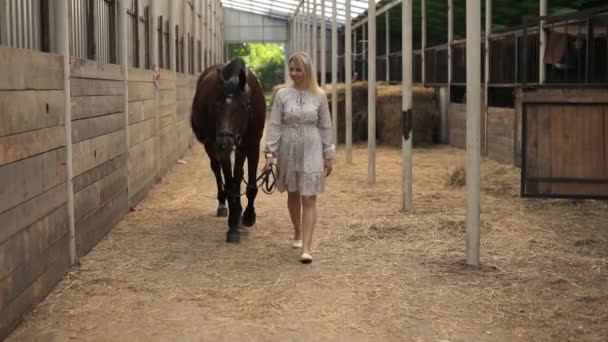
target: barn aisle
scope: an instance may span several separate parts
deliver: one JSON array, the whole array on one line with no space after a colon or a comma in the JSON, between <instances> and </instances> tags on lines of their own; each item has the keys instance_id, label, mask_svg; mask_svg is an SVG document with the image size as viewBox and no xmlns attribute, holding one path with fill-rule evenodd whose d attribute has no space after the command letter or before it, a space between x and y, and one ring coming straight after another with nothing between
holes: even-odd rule
<instances>
[{"instance_id":1,"label":"barn aisle","mask_svg":"<svg viewBox=\"0 0 608 342\"><path fill-rule=\"evenodd\" d=\"M380 147L377 159L377 186L367 186L366 146L355 145L353 166L344 163L344 151L340 151L333 175L328 179L327 190L318 200L320 214L311 266L298 263L298 252L289 246L291 234L285 194L257 195L257 226L241 238L240 245L225 244L226 220L214 217L216 192L213 177L202 149L198 144L186 152L185 164L178 164L122 222L88 254L12 334L7 341L63 341L71 339L101 341L164 341L168 340L243 341L370 341L425 341L598 340L608 340L608 202L519 199L519 170L486 160L483 169L481 268L473 269L464 265L465 237L465 189L452 169L464 160L464 151L448 147L422 148L414 150L414 213L400 214L401 150Z\"/></svg>"}]
</instances>

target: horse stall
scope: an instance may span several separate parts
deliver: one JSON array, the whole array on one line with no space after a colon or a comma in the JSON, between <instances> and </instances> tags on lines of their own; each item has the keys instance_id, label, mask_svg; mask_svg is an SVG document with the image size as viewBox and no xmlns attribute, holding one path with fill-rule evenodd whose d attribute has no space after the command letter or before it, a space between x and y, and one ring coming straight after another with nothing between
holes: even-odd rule
<instances>
[{"instance_id":1,"label":"horse stall","mask_svg":"<svg viewBox=\"0 0 608 342\"><path fill-rule=\"evenodd\" d=\"M126 82L122 66L74 58L70 62L72 114L69 133L65 123L63 58L49 53L1 47L0 52L0 71L4 76L0 81L0 178L5 186L0 189L0 315L0 336L6 336L25 314L41 301L62 278L70 266L70 216L67 167L72 166L74 238L76 257L84 256L124 217L127 212L144 198L151 187L167 173L193 141L188 119L190 100L197 77L163 69L157 85L150 70L129 68ZM67 152L67 133L73 142L71 160ZM124 114L128 105L129 115Z\"/></svg>"},{"instance_id":2,"label":"horse stall","mask_svg":"<svg viewBox=\"0 0 608 342\"><path fill-rule=\"evenodd\" d=\"M518 99L518 122L520 126L517 144L521 162L521 196L529 197L608 198L608 89L604 88L575 87L565 88L520 88Z\"/></svg>"}]
</instances>

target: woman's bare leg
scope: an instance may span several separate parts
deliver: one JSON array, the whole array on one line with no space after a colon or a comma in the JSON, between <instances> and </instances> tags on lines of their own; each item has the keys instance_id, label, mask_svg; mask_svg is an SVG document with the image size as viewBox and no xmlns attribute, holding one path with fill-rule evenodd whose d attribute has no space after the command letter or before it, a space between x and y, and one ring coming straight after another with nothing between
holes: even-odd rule
<instances>
[{"instance_id":1,"label":"woman's bare leg","mask_svg":"<svg viewBox=\"0 0 608 342\"><path fill-rule=\"evenodd\" d=\"M302 240L301 218L302 202L301 197L298 193L292 192L288 192L288 208L290 216L294 229L294 240Z\"/></svg>"},{"instance_id":2,"label":"woman's bare leg","mask_svg":"<svg viewBox=\"0 0 608 342\"><path fill-rule=\"evenodd\" d=\"M313 235L317 218L316 196L301 196L302 206L302 221L303 243L303 253L310 253L311 249Z\"/></svg>"}]
</instances>

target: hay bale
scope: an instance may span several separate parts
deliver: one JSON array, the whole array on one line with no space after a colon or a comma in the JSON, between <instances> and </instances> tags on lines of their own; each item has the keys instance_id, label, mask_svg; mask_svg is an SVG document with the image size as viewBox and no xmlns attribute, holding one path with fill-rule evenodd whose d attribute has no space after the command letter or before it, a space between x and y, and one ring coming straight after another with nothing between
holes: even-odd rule
<instances>
[{"instance_id":1,"label":"hay bale","mask_svg":"<svg viewBox=\"0 0 608 342\"><path fill-rule=\"evenodd\" d=\"M466 171L465 166L461 164L453 168L449 171L448 176L446 182L446 186L449 187L454 188L458 188L462 187L466 185Z\"/></svg>"},{"instance_id":2,"label":"hay bale","mask_svg":"<svg viewBox=\"0 0 608 342\"><path fill-rule=\"evenodd\" d=\"M402 89L400 85L388 85L383 82L378 82L376 89L376 137L379 143L401 148L402 140L401 107ZM414 146L432 145L438 141L439 121L438 107L436 101L435 90L431 88L413 87L413 142ZM353 109L353 142L367 141L367 116L368 82L362 81L353 83L352 89ZM345 85L341 83L336 85L338 98L338 135L337 140L340 144L345 142ZM327 94L331 109L331 98L332 84L327 84L324 88Z\"/></svg>"}]
</instances>

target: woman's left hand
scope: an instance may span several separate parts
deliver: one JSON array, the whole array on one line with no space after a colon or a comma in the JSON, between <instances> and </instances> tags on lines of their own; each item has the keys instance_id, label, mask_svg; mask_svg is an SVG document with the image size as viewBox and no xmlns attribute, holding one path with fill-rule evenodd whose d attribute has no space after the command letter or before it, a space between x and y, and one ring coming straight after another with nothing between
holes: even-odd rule
<instances>
[{"instance_id":1,"label":"woman's left hand","mask_svg":"<svg viewBox=\"0 0 608 342\"><path fill-rule=\"evenodd\" d=\"M325 177L328 177L331 173L333 169L333 161L330 159L325 159L324 164L324 166L326 173Z\"/></svg>"}]
</instances>

